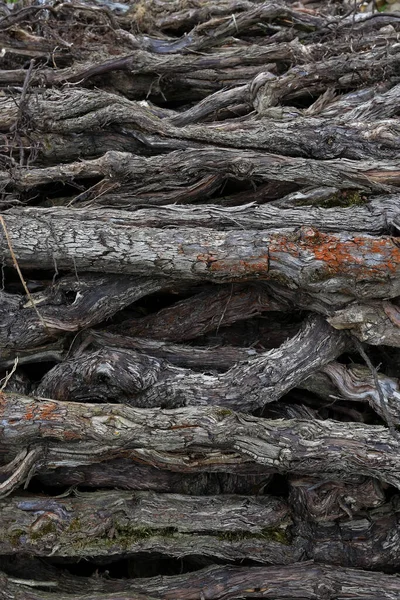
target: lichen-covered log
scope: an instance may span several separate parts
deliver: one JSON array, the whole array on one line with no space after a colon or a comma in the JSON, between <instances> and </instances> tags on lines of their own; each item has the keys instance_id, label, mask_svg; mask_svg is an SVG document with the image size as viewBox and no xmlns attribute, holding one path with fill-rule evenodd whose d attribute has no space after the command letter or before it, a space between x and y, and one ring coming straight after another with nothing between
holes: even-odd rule
<instances>
[{"instance_id":1,"label":"lichen-covered log","mask_svg":"<svg viewBox=\"0 0 400 600\"><path fill-rule=\"evenodd\" d=\"M271 564L286 564L309 558L350 567L372 568L397 567L400 559L397 541L399 537L397 521L398 497L394 497L391 502L368 511L365 516L346 516L340 519L294 524L289 506L283 500L267 496L186 496L140 492L113 492L80 493L76 498L45 498L38 496L15 496L0 503L1 531L0 553L7 555L25 552L36 556L75 557L87 556L111 558L149 552L177 556L201 555L231 561L245 558Z\"/></svg>"},{"instance_id":2,"label":"lichen-covered log","mask_svg":"<svg viewBox=\"0 0 400 600\"><path fill-rule=\"evenodd\" d=\"M299 287L314 294L335 292L348 297L394 297L400 294L400 251L396 238L388 236L377 237L347 233L327 234L308 227L277 232L251 230L219 232L208 229L157 229L133 227L123 218L117 222L107 216L86 219L81 212L79 220L72 209L65 218L44 210L43 218L39 219L35 208L35 216L29 216L29 209L6 214L4 218L14 252L22 268L69 269L134 274L140 276L180 278L184 281L207 281L218 282L265 279L276 280L292 288ZM0 255L6 264L13 264L4 231L0 238Z\"/></svg>"},{"instance_id":3,"label":"lichen-covered log","mask_svg":"<svg viewBox=\"0 0 400 600\"><path fill-rule=\"evenodd\" d=\"M16 496L0 504L1 519L0 554L27 553L39 556L54 556L75 557L91 555L109 557L144 552L157 552L174 556L197 554L228 560L252 559L262 562L281 564L296 561L302 553L290 544L290 513L285 501L267 496L251 497L245 496L185 496L139 492L103 492L99 493L80 494L75 498L55 499L25 496Z\"/></svg>"}]
</instances>

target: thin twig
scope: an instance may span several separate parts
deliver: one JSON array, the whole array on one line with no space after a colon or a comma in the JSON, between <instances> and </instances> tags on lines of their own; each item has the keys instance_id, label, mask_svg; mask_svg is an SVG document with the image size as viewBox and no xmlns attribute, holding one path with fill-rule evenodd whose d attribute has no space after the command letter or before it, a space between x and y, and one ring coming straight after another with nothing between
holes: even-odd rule
<instances>
[{"instance_id":1,"label":"thin twig","mask_svg":"<svg viewBox=\"0 0 400 600\"><path fill-rule=\"evenodd\" d=\"M379 399L383 415L391 433L398 436L398 432L394 424L392 417L389 412L387 407L384 394L379 379L377 370L372 363L370 359L365 351L362 343L354 336L352 336L358 351L368 367L372 375Z\"/></svg>"}]
</instances>

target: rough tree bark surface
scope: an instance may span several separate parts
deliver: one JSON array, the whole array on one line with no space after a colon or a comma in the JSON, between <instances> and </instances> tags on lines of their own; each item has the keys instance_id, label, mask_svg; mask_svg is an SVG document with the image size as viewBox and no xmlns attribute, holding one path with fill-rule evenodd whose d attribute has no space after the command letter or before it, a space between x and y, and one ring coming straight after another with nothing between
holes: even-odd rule
<instances>
[{"instance_id":1,"label":"rough tree bark surface","mask_svg":"<svg viewBox=\"0 0 400 600\"><path fill-rule=\"evenodd\" d=\"M393 2L290 0L90 0L66 2L19 0L0 4L0 600L232 600L242 598L325 600L400 600L400 108L400 16Z\"/></svg>"}]
</instances>

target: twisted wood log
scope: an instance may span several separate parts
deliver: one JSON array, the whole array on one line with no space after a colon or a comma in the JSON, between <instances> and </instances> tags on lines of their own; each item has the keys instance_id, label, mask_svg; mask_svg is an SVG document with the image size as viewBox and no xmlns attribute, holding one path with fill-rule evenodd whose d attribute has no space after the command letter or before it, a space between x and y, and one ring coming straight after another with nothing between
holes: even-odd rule
<instances>
[{"instance_id":1,"label":"twisted wood log","mask_svg":"<svg viewBox=\"0 0 400 600\"><path fill-rule=\"evenodd\" d=\"M168 600L197 600L201 595L210 600L238 600L245 595L249 598L260 596L273 599L283 597L289 600L296 600L301 597L305 600L315 600L323 594L326 600L336 600L339 594L350 600L399 600L398 576L308 562L287 566L260 566L254 567L214 566L191 573L175 576L130 580L116 580L108 581L104 578L91 579L67 575L57 577L52 573L52 579L37 580L37 575L30 579L15 575L0 574L1 585L0 598L7 600L12 597L18 600L50 600L56 596L61 600L115 600L137 600L157 598ZM51 583L58 591L47 590ZM86 590L83 597L81 590L84 584Z\"/></svg>"},{"instance_id":2,"label":"twisted wood log","mask_svg":"<svg viewBox=\"0 0 400 600\"><path fill-rule=\"evenodd\" d=\"M5 554L24 551L37 556L58 556L101 555L109 557L140 552L158 552L174 556L180 556L193 553L229 560L240 558L251 558L264 562L282 564L295 561L301 554L289 545L287 529L290 524L289 509L284 501L266 496L250 498L246 496L184 496L143 492L103 492L82 494L75 498L58 499L54 500L48 498L15 496L0 507L3 512L0 553Z\"/></svg>"},{"instance_id":3,"label":"twisted wood log","mask_svg":"<svg viewBox=\"0 0 400 600\"><path fill-rule=\"evenodd\" d=\"M5 479L0 488L3 494L9 493L24 482L29 473L51 469L61 466L77 466L119 457L129 458L161 468L185 472L214 471L234 471L246 464L259 464L268 472L294 473L340 479L352 476L366 475L400 488L398 436L384 427L345 422L293 419L268 420L237 413L222 407L181 408L172 410L142 409L106 404L84 404L35 399L3 393L1 409L1 454L11 462L1 468Z\"/></svg>"},{"instance_id":4,"label":"twisted wood log","mask_svg":"<svg viewBox=\"0 0 400 600\"><path fill-rule=\"evenodd\" d=\"M56 285L47 287L44 291L31 293L31 299L0 291L1 304L0 315L0 356L4 360L15 355L17 350L25 350L38 346L66 332L75 332L101 322L138 299L161 289L168 283L166 279L156 279L125 277L114 275L93 274L69 276L62 278ZM37 309L32 307L32 301ZM37 314L38 309L41 319Z\"/></svg>"},{"instance_id":5,"label":"twisted wood log","mask_svg":"<svg viewBox=\"0 0 400 600\"><path fill-rule=\"evenodd\" d=\"M72 468L60 467L52 471L42 473L38 477L41 483L47 487L68 486L82 486L86 488L114 488L139 491L149 491L200 496L209 496L219 494L239 494L256 495L268 485L270 478L263 468L257 465L253 467L245 466L241 474L238 468L237 473L209 473L205 472L186 474L158 469L122 458L89 465L83 465Z\"/></svg>"},{"instance_id":6,"label":"twisted wood log","mask_svg":"<svg viewBox=\"0 0 400 600\"><path fill-rule=\"evenodd\" d=\"M47 498L31 496L16 496L1 503L1 532L0 553L7 555L24 551L37 556L76 557L88 555L95 557L131 556L141 552L161 553L171 556L198 554L230 561L246 558L269 564L289 564L301 559L313 558L319 562L329 562L352 567L372 568L395 567L399 560L397 541L399 537L397 522L398 497L393 498L391 502L369 511L366 517L354 517L331 521L308 522L303 520L293 527L290 509L284 500L267 496L185 496L144 492L97 492L80 494L75 498ZM393 544L387 544L387 539L393 539Z\"/></svg>"},{"instance_id":7,"label":"twisted wood log","mask_svg":"<svg viewBox=\"0 0 400 600\"><path fill-rule=\"evenodd\" d=\"M333 190L326 199L321 199L322 204L333 205L329 208L311 205L311 200L303 199L296 207L295 198L273 202L259 206L252 203L228 208L221 207L217 205L185 206L168 205L155 208L140 208L132 206L130 211L120 210L101 210L81 207L91 203L85 200L81 203L78 196L76 209L72 212L68 208L58 207L54 209L30 209L23 214L40 219L44 216L50 218L59 217L69 218L76 216L77 222L94 219L98 216L118 222L123 220L132 227L165 228L188 228L205 227L217 230L241 230L245 229L262 230L286 229L292 227L310 226L325 232L362 232L373 235L386 234L391 232L399 212L399 195L379 196L368 202L365 196L349 191L342 192ZM116 193L111 200L114 207L118 207L119 197ZM122 197L121 204L125 202Z\"/></svg>"},{"instance_id":8,"label":"twisted wood log","mask_svg":"<svg viewBox=\"0 0 400 600\"><path fill-rule=\"evenodd\" d=\"M354 189L379 192L386 191L395 192L400 181L399 170L399 162L395 159L390 161L333 159L322 162L315 159L281 156L249 150L242 150L209 146L203 148L200 154L196 148L170 152L165 156L144 157L127 153L110 151L99 158L43 168L15 169L12 176L6 171L0 171L0 180L3 185L8 185L22 191L58 181L67 182L79 181L86 178L110 177L120 185L120 189L126 192L128 187L137 204L145 202L147 198L151 198L151 203L157 202L159 196L166 204L174 202L174 198L168 188L175 190L179 187L190 186L212 176L220 175L220 181L228 177L236 180L281 181L289 181L299 185L320 186L322 180L326 186L333 186L339 189Z\"/></svg>"},{"instance_id":9,"label":"twisted wood log","mask_svg":"<svg viewBox=\"0 0 400 600\"><path fill-rule=\"evenodd\" d=\"M46 374L37 390L38 395L60 400L67 399L82 401L118 401L145 408L159 406L166 408L195 405L218 405L245 412L250 412L262 407L268 402L277 400L309 375L341 354L349 344L346 336L333 331L321 317L314 317L307 321L297 335L278 348L254 357L244 363L239 363L227 372L219 375L207 375L186 370L148 356L125 349L105 348L59 364Z\"/></svg>"}]
</instances>

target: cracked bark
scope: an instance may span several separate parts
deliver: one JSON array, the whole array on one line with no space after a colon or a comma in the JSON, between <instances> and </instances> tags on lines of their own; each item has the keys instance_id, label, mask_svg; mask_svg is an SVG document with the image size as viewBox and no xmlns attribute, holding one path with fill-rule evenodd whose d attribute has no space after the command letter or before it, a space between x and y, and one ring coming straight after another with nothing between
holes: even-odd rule
<instances>
[{"instance_id":1,"label":"cracked bark","mask_svg":"<svg viewBox=\"0 0 400 600\"><path fill-rule=\"evenodd\" d=\"M204 228L198 229L163 230L130 226L124 219L115 224L114 218L75 220L73 211L63 218L43 209L42 218L38 217L37 208L31 217L28 209L17 213L14 209L4 217L15 254L22 268L40 268L54 269L54 259L59 268L133 274L140 276L179 278L183 281L203 281L222 282L261 279L279 280L289 287L315 293L339 293L346 297L367 297L385 298L400 295L400 279L399 275L400 253L396 238L388 236L377 237L347 233L326 234L306 226L297 231L261 232L252 230L219 232ZM3 232L0 239L0 255L6 264L12 264L7 241Z\"/></svg>"},{"instance_id":2,"label":"cracked bark","mask_svg":"<svg viewBox=\"0 0 400 600\"><path fill-rule=\"evenodd\" d=\"M1 411L2 426L0 451L4 457L3 473L8 477L2 485L3 493L7 493L25 481L28 472L38 472L63 466L77 466L119 457L129 458L164 469L186 472L213 471L234 472L238 466L259 464L267 472L294 473L340 479L360 475L369 476L399 488L399 437L384 427L360 423L296 419L269 420L234 412L222 407L194 407L169 410L132 408L124 405L106 404L85 404L44 400L3 393ZM17 474L13 474L18 464Z\"/></svg>"},{"instance_id":3,"label":"cracked bark","mask_svg":"<svg viewBox=\"0 0 400 600\"><path fill-rule=\"evenodd\" d=\"M23 297L0 290L1 306L0 343L1 347L0 356L3 361L17 354L19 350L25 350L39 346L50 340L68 332L75 332L102 322L133 302L149 294L160 290L168 284L166 279L155 279L122 277L117 275L103 275L94 273L81 276L67 276L59 280L56 285L51 285L42 291L31 293L31 298ZM41 320L32 306L32 300L40 312Z\"/></svg>"},{"instance_id":4,"label":"cracked bark","mask_svg":"<svg viewBox=\"0 0 400 600\"><path fill-rule=\"evenodd\" d=\"M339 594L351 600L392 600L398 598L398 576L314 563L310 561L302 564L283 566L240 567L234 566L214 566L192 573L175 576L140 579L128 581L116 580L109 582L104 578L82 578L50 573L43 581L56 582L59 590L56 594L60 600L105 600L105 595L111 600L140 600L154 597L169 600L197 600L202 594L211 600L234 600L242 598L244 594L248 597L285 598L289 600L296 600L301 597L305 600L316 600L322 593L327 600L336 600ZM0 598L7 600L11 597L17 600L50 600L55 597L54 592L45 590L45 584L40 591L35 589L35 575L29 580L18 575L1 573ZM81 591L82 585L87 586L84 597Z\"/></svg>"},{"instance_id":5,"label":"cracked bark","mask_svg":"<svg viewBox=\"0 0 400 600\"><path fill-rule=\"evenodd\" d=\"M397 517L398 497L393 498L391 502L368 511L366 516L306 522L294 525L290 509L284 500L268 496L188 496L139 492L98 492L94 493L81 493L75 498L54 499L31 496L15 496L1 504L1 531L0 554L25 551L35 556L69 557L74 556L105 556L110 560L114 556L132 556L140 552L157 552L171 556L191 555L201 549L201 555L232 561L248 557L261 563L278 564L290 564L302 558L352 567L371 568L395 567L399 562Z\"/></svg>"},{"instance_id":6,"label":"cracked bark","mask_svg":"<svg viewBox=\"0 0 400 600\"><path fill-rule=\"evenodd\" d=\"M300 553L295 547L277 542L279 535L284 539L291 534L286 533L291 521L286 502L267 496L251 499L246 496L197 496L157 494L146 492L102 492L98 493L80 494L76 498L51 500L38 497L14 497L2 505L3 516L0 549L1 555L24 551L37 556L77 556L81 555L100 556L128 555L140 552L158 552L174 556L180 556L195 553L227 560L249 557L262 562L282 564L295 561Z\"/></svg>"},{"instance_id":7,"label":"cracked bark","mask_svg":"<svg viewBox=\"0 0 400 600\"><path fill-rule=\"evenodd\" d=\"M239 363L222 375L207 375L174 366L158 359L125 349L107 347L59 364L46 374L37 390L38 395L59 400L96 401L120 401L132 406L174 408L180 406L217 405L244 412L250 412L263 407L266 403L276 401L312 373L344 352L349 343L347 337L331 329L322 317L314 317L305 322L298 334L278 348L253 357L243 363Z\"/></svg>"},{"instance_id":8,"label":"cracked bark","mask_svg":"<svg viewBox=\"0 0 400 600\"><path fill-rule=\"evenodd\" d=\"M284 597L289 598L398 598L396 579L375 570L398 572L399 453L398 300L400 296L399 213L399 17L387 12L357 13L352 3L285 2L238 0L139 1L130 6L113 0L103 0L95 6L73 2L42 6L0 6L0 115L1 259L0 378L0 598L24 600L59 598L93 599ZM161 572L165 564L174 577L136 578Z\"/></svg>"}]
</instances>

